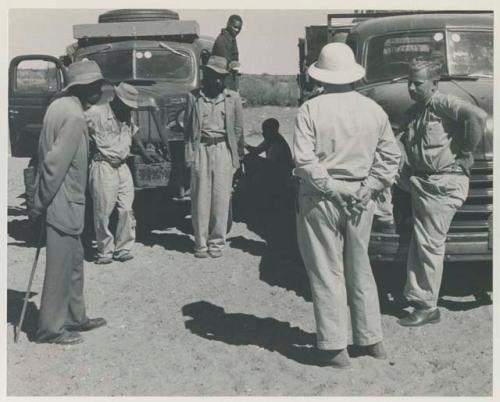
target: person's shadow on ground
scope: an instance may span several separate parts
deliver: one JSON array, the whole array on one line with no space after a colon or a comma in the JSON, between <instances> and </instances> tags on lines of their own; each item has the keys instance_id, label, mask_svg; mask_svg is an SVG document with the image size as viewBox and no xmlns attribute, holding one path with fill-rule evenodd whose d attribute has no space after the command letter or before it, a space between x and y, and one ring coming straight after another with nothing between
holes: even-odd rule
<instances>
[{"instance_id":1,"label":"person's shadow on ground","mask_svg":"<svg viewBox=\"0 0 500 402\"><path fill-rule=\"evenodd\" d=\"M318 365L315 346L315 334L304 331L297 327L291 327L289 323L280 321L273 318L260 318L253 315L241 313L226 313L223 308L205 301L199 301L184 306L181 311L187 319L184 326L194 334L209 340L213 340L236 346L247 345L255 345L263 348L271 352L277 352L284 356L301 364Z\"/></svg>"},{"instance_id":2,"label":"person's shadow on ground","mask_svg":"<svg viewBox=\"0 0 500 402\"><path fill-rule=\"evenodd\" d=\"M18 325L18 321L21 313L24 300L25 292L11 289L7 289L7 322L13 326ZM25 333L30 341L34 341L38 323L38 309L33 301L28 301L24 319L22 329L21 327L21 332ZM29 298L33 297L38 294L31 291Z\"/></svg>"},{"instance_id":3,"label":"person's shadow on ground","mask_svg":"<svg viewBox=\"0 0 500 402\"><path fill-rule=\"evenodd\" d=\"M483 262L473 266L469 263L445 263L438 307L453 311L465 311L493 303L489 295L492 285L492 268L491 263ZM406 261L398 262L372 262L372 267L377 285L382 314L395 316L401 318L408 314L404 309L410 306L403 295L406 278ZM449 297L466 297L473 296L475 300L450 300Z\"/></svg>"}]
</instances>

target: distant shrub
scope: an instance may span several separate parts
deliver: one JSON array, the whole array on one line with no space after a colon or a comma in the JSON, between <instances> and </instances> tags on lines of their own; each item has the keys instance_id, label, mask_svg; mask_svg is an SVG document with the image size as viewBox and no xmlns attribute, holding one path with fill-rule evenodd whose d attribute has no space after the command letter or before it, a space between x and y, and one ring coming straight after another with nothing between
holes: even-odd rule
<instances>
[{"instance_id":1,"label":"distant shrub","mask_svg":"<svg viewBox=\"0 0 500 402\"><path fill-rule=\"evenodd\" d=\"M295 76L261 74L263 75L242 75L240 82L240 93L242 97L246 99L247 106L261 106L265 105L282 106L296 106L298 102L298 89Z\"/></svg>"}]
</instances>

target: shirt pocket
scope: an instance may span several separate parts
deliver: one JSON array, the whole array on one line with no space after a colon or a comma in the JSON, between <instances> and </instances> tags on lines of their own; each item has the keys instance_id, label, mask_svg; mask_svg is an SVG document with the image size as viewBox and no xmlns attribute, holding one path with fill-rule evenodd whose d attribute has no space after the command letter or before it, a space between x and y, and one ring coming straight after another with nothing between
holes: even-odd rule
<instances>
[{"instance_id":1,"label":"shirt pocket","mask_svg":"<svg viewBox=\"0 0 500 402\"><path fill-rule=\"evenodd\" d=\"M441 148L447 144L447 135L443 127L441 119L436 117L426 123L425 131L425 135L423 141L423 145L424 149Z\"/></svg>"}]
</instances>

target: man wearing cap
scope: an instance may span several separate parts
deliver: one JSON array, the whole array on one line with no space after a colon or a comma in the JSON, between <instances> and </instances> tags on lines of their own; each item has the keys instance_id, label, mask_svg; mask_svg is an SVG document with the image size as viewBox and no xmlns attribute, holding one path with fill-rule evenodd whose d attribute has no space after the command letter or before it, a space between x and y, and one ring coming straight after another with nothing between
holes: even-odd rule
<instances>
[{"instance_id":1,"label":"man wearing cap","mask_svg":"<svg viewBox=\"0 0 500 402\"><path fill-rule=\"evenodd\" d=\"M141 142L135 135L138 130L131 118L131 109L138 109L138 91L132 86L126 83L120 83L115 89L115 97L108 103L94 105L86 113L90 134L95 146L90 167L89 183L91 195L93 199L94 222L97 244L97 253L96 264L109 264L114 260L123 262L133 258L131 251L135 241L135 221L132 206L134 198L134 188L131 173L126 162L133 141L148 163L150 159ZM115 237L109 229L109 219L116 205L118 216Z\"/></svg>"},{"instance_id":2,"label":"man wearing cap","mask_svg":"<svg viewBox=\"0 0 500 402\"><path fill-rule=\"evenodd\" d=\"M399 324L406 326L419 326L440 321L440 312L437 305L442 276L446 237L452 220L458 208L460 209L468 194L470 169L474 163L473 152L483 136L487 115L485 111L478 107L454 96L441 94L438 90L438 84L440 77L440 62L423 59L415 59L410 63L408 83L408 92L415 103L407 112L401 139L407 153L408 168L402 176L407 179L406 187L411 193L413 221L413 230L407 262L407 278L404 294L408 301L415 307L411 314L399 320Z\"/></svg>"},{"instance_id":3,"label":"man wearing cap","mask_svg":"<svg viewBox=\"0 0 500 402\"><path fill-rule=\"evenodd\" d=\"M91 330L106 324L103 318L89 319L86 314L83 292L83 249L80 237L84 227L85 191L87 182L88 150L88 133L83 109L99 100L104 79L98 66L94 61L82 61L71 64L68 70L68 83L64 95L50 104L45 115L38 148L39 161L33 207L31 211L32 217L39 218L45 213L46 227L46 269L39 313L39 326L36 337L38 343L76 344L83 340L79 332Z\"/></svg>"},{"instance_id":4,"label":"man wearing cap","mask_svg":"<svg viewBox=\"0 0 500 402\"><path fill-rule=\"evenodd\" d=\"M323 84L324 93L304 103L298 111L293 144L296 168L294 172L300 179L297 227L299 245L311 286L317 330L317 344L321 361L337 368L343 368L350 365L346 348L348 344L348 305L350 309L353 342L360 353L378 358L387 358L382 343L382 334L378 295L368 256L368 246L374 206L373 195L393 183L398 167L400 153L387 116L383 109L372 100L354 91L351 84L364 76L364 68L355 62L352 50L344 43L330 43L321 50L319 58L308 70L310 76Z\"/></svg>"},{"instance_id":5,"label":"man wearing cap","mask_svg":"<svg viewBox=\"0 0 500 402\"><path fill-rule=\"evenodd\" d=\"M222 29L220 34L216 37L212 51L212 55L223 57L227 60L227 68L230 74L227 75L226 80L226 87L234 91L238 91L239 85L238 75L240 70L239 55L237 44L236 37L241 31L243 22L241 17L238 15L231 15L228 19L226 28Z\"/></svg>"},{"instance_id":6,"label":"man wearing cap","mask_svg":"<svg viewBox=\"0 0 500 402\"><path fill-rule=\"evenodd\" d=\"M231 195L233 173L239 168L244 152L243 127L243 114L241 100L238 93L224 88L224 78L228 74L226 59L218 56L211 56L203 69L202 87L191 92L188 96L184 119L185 149L185 159L187 166L191 168L191 188L192 218L195 240L195 257L202 258L210 256L214 258L220 257L224 248Z\"/></svg>"}]
</instances>

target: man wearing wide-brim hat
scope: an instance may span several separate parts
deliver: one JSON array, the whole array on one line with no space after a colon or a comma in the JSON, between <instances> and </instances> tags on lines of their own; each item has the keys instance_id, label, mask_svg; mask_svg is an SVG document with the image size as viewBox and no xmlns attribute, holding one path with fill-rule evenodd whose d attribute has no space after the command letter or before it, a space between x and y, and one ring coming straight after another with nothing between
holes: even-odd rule
<instances>
[{"instance_id":1,"label":"man wearing wide-brim hat","mask_svg":"<svg viewBox=\"0 0 500 402\"><path fill-rule=\"evenodd\" d=\"M46 228L46 270L39 313L39 325L36 337L38 343L72 344L83 342L79 331L88 331L107 324L103 318L89 319L86 313L83 292L83 249L80 237L84 227L85 191L87 182L88 150L89 141L84 109L99 101L104 80L98 65L93 61L81 61L70 65L67 74L67 85L62 96L50 104L45 115L40 136L38 152L39 159L33 208L30 212L33 218L42 217L45 212Z\"/></svg>"},{"instance_id":2,"label":"man wearing wide-brim hat","mask_svg":"<svg viewBox=\"0 0 500 402\"><path fill-rule=\"evenodd\" d=\"M131 116L131 110L137 109L139 94L136 88L129 84L122 82L115 89L115 95L110 102L94 105L86 113L91 138L94 146L90 168L89 181L90 193L93 200L94 223L97 245L97 253L96 264L110 264L113 260L124 262L133 258L132 249L135 242L135 220L132 206L134 198L134 187L131 173L126 161L133 143L147 162L154 162L152 158L145 150L141 142L137 137L138 128L134 123ZM115 235L109 229L110 217L116 206L118 220Z\"/></svg>"},{"instance_id":3,"label":"man wearing wide-brim hat","mask_svg":"<svg viewBox=\"0 0 500 402\"><path fill-rule=\"evenodd\" d=\"M221 256L225 245L227 225L231 195L233 173L239 168L244 152L243 127L243 114L241 100L238 93L224 88L224 80L228 72L226 59L219 56L211 56L203 69L202 87L193 91L188 95L184 121L185 147L185 158L187 166L191 168L191 185L192 219L195 241L194 255L198 258L212 257L216 258Z\"/></svg>"},{"instance_id":4,"label":"man wearing wide-brim hat","mask_svg":"<svg viewBox=\"0 0 500 402\"><path fill-rule=\"evenodd\" d=\"M400 152L386 113L375 102L353 90L352 83L364 77L364 68L356 63L351 49L343 43L331 43L322 48L318 61L309 67L309 76L323 84L324 93L303 103L297 114L293 145L296 168L294 172L300 179L297 227L299 246L311 284L317 331L317 345L321 361L337 368L344 368L350 365L348 353L348 305L350 309L353 342L358 353L380 358L386 357L382 342L382 334L378 295L368 256L368 247L373 216L374 194L391 185L397 172Z\"/></svg>"}]
</instances>

